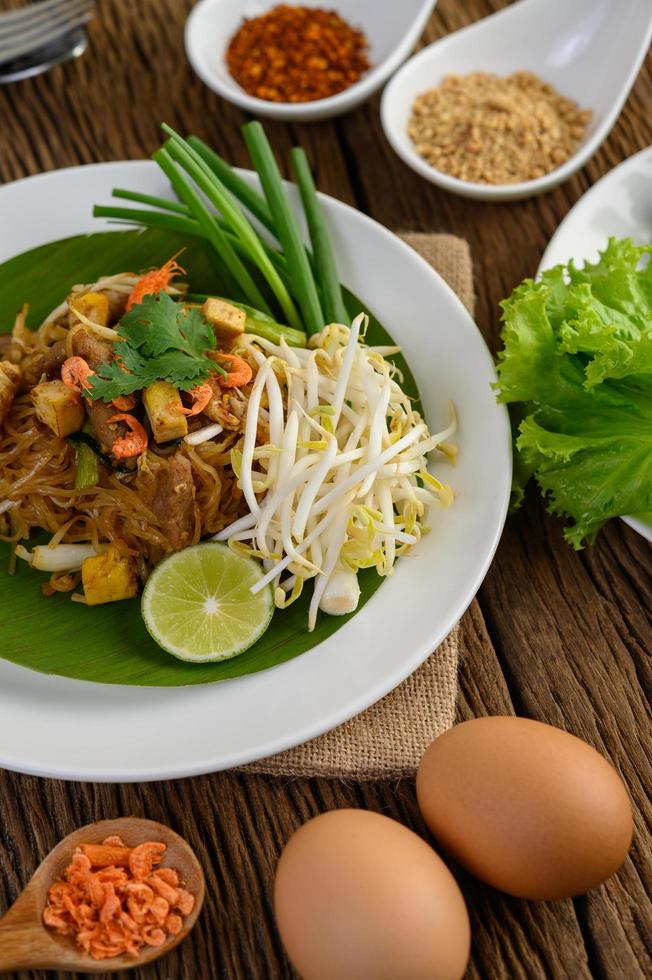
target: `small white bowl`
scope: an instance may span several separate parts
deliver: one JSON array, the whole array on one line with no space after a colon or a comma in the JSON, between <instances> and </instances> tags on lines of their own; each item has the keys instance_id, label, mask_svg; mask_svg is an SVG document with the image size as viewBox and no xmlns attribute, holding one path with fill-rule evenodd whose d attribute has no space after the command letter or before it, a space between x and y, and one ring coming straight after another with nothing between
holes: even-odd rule
<instances>
[{"instance_id":1,"label":"small white bowl","mask_svg":"<svg viewBox=\"0 0 652 980\"><path fill-rule=\"evenodd\" d=\"M386 87L381 104L381 119L385 134L396 153L416 172L434 184L464 197L491 200L514 200L540 194L567 180L594 154L616 121L649 47L652 30L652 3L648 0L627 0L627 4L608 0L522 0L427 47L409 60ZM426 90L437 86L448 73L464 74L479 70L503 76L522 70L533 72L586 109L593 109L593 117L581 146L564 164L540 178L513 184L493 185L463 181L435 169L417 153L407 131L414 98Z\"/></svg>"},{"instance_id":2,"label":"small white bowl","mask_svg":"<svg viewBox=\"0 0 652 980\"><path fill-rule=\"evenodd\" d=\"M186 52L193 69L206 85L222 97L254 115L288 121L312 121L337 116L355 107L372 95L407 57L417 42L435 5L436 0L403 0L384 4L380 14L378 0L334 0L332 5L347 22L362 29L369 42L372 67L359 81L340 93L324 99L301 103L277 103L256 98L247 94L229 74L224 57L229 42L244 20L261 15L276 5L277 0L200 0L189 15L185 31ZM323 0L299 0L293 5L323 7Z\"/></svg>"}]
</instances>

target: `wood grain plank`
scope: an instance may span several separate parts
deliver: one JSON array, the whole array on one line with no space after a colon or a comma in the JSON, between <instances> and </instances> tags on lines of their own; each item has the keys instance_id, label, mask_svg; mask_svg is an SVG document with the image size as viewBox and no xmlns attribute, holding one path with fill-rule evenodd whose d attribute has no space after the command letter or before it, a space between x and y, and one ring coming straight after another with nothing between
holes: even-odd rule
<instances>
[{"instance_id":1,"label":"wood grain plank","mask_svg":"<svg viewBox=\"0 0 652 980\"><path fill-rule=\"evenodd\" d=\"M463 721L490 714L515 714L508 687L499 664L498 658L487 629L479 603L475 599L460 623L460 660L458 680L459 687L457 703L457 721Z\"/></svg>"},{"instance_id":2,"label":"wood grain plank","mask_svg":"<svg viewBox=\"0 0 652 980\"><path fill-rule=\"evenodd\" d=\"M622 554L621 539L630 537L618 524L607 529L587 558L581 558L563 545L559 526L534 506L509 522L496 559L481 592L480 600L493 641L500 646L502 666L519 713L558 725L587 740L615 764L629 789L634 804L635 838L629 860L614 879L575 905L601 975L613 976L617 961L627 977L647 976L652 966L646 947L652 926L652 906L649 899L652 862L649 845L652 810L649 795L652 778L650 762L651 720L648 671L638 671L636 659L646 657L630 636L619 606L604 589L604 569L610 552L609 571L613 576L613 553ZM650 646L649 583L646 578L638 606L631 595L623 602L623 610L630 609L648 651ZM641 560L630 569L643 582L647 544L633 534L628 543ZM599 589L592 576L600 570Z\"/></svg>"}]
</instances>

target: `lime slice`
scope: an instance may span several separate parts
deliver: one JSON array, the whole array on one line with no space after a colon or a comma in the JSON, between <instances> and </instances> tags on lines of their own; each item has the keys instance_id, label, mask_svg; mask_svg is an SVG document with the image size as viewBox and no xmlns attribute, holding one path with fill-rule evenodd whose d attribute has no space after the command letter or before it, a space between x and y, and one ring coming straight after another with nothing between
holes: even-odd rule
<instances>
[{"instance_id":1,"label":"lime slice","mask_svg":"<svg viewBox=\"0 0 652 980\"><path fill-rule=\"evenodd\" d=\"M156 567L146 583L142 598L142 614L147 629L159 646L179 659L195 662L219 661L235 657L251 646L268 627L274 608L271 586L253 595L249 589L264 575L261 565L253 559L235 554L224 544L209 542L189 547L166 558Z\"/></svg>"}]
</instances>

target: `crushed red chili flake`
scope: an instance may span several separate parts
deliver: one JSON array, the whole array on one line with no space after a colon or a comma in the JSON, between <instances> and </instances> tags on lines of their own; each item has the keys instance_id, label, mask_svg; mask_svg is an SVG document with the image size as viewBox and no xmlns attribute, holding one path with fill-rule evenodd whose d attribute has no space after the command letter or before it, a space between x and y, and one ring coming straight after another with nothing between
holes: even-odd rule
<instances>
[{"instance_id":1,"label":"crushed red chili flake","mask_svg":"<svg viewBox=\"0 0 652 980\"><path fill-rule=\"evenodd\" d=\"M248 94L268 101L297 103L322 99L342 91L354 84L371 65L367 57L368 43L363 33L346 22L335 11L279 4L260 17L245 20L230 42L226 54L226 62L231 75Z\"/></svg>"}]
</instances>

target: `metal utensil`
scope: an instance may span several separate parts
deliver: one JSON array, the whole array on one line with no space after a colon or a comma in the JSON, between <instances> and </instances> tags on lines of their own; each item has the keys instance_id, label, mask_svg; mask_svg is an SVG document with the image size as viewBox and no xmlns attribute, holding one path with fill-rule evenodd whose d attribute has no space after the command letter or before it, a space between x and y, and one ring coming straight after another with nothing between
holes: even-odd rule
<instances>
[{"instance_id":1,"label":"metal utensil","mask_svg":"<svg viewBox=\"0 0 652 980\"><path fill-rule=\"evenodd\" d=\"M0 15L0 72L7 62L26 57L32 57L34 53L56 43L64 37L81 28L91 17L93 0L40 0L40 2Z\"/></svg>"},{"instance_id":2,"label":"metal utensil","mask_svg":"<svg viewBox=\"0 0 652 980\"><path fill-rule=\"evenodd\" d=\"M80 28L73 31L49 45L40 48L30 54L17 59L0 64L0 84L10 83L38 75L61 63L81 56L87 48L88 39L84 30Z\"/></svg>"}]
</instances>

